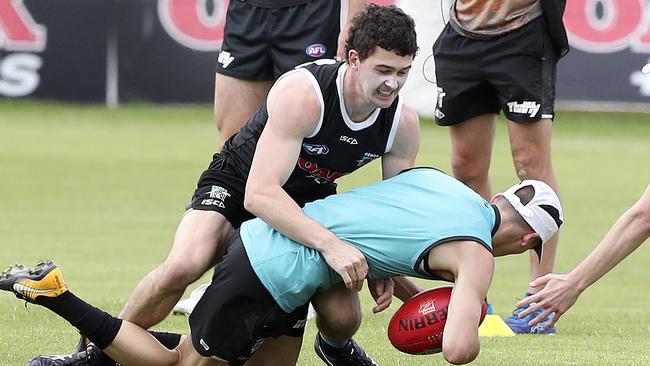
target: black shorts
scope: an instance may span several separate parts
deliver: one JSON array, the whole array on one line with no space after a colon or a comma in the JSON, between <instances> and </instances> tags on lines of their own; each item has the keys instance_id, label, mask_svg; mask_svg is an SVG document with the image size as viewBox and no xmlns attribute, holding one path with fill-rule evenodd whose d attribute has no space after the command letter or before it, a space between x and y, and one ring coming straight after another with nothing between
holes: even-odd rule
<instances>
[{"instance_id":1,"label":"black shorts","mask_svg":"<svg viewBox=\"0 0 650 366\"><path fill-rule=\"evenodd\" d=\"M243 364L262 344L265 338L283 336L302 337L309 305L307 303L290 313L284 312L259 280L251 266L238 231L233 236L221 265L216 268L211 283L191 314L189 320L193 345L197 352L203 356L227 361L233 364Z\"/></svg>"},{"instance_id":2,"label":"black shorts","mask_svg":"<svg viewBox=\"0 0 650 366\"><path fill-rule=\"evenodd\" d=\"M187 207L192 209L217 212L223 215L234 228L238 228L243 222L256 217L244 208L244 198L246 179L232 163L229 159L218 153L216 153L207 170L202 173L191 201ZM301 207L308 203L336 193L336 184L307 187L303 189L286 190L290 197Z\"/></svg>"},{"instance_id":3,"label":"black shorts","mask_svg":"<svg viewBox=\"0 0 650 366\"><path fill-rule=\"evenodd\" d=\"M539 17L523 27L498 37L485 40L467 38L456 32L448 23L433 46L438 92L438 98L435 112L437 124L445 126L454 125L474 117L484 114L503 112L509 120L521 123L535 122L543 118L553 119L554 109L556 70L558 57L548 33L544 17Z\"/></svg>"},{"instance_id":4,"label":"black shorts","mask_svg":"<svg viewBox=\"0 0 650 366\"><path fill-rule=\"evenodd\" d=\"M338 36L340 29L340 1L326 0L312 0L302 4L274 8L253 5L245 1L230 1L228 9L222 46L217 62L216 72L225 75L244 80L274 80L297 65L323 58L332 58L336 56Z\"/></svg>"}]
</instances>

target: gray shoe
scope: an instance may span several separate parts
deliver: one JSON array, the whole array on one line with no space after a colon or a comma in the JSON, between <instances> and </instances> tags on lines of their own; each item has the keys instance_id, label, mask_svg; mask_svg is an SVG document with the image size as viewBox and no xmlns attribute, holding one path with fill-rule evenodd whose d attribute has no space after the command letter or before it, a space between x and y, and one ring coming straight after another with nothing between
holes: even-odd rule
<instances>
[{"instance_id":1,"label":"gray shoe","mask_svg":"<svg viewBox=\"0 0 650 366\"><path fill-rule=\"evenodd\" d=\"M39 356L31 360L26 366L97 366L99 357L101 350L96 346L91 344L83 351L67 355L57 355Z\"/></svg>"},{"instance_id":2,"label":"gray shoe","mask_svg":"<svg viewBox=\"0 0 650 366\"><path fill-rule=\"evenodd\" d=\"M324 342L319 332L316 336L314 345L315 351L318 356L326 365L333 366L378 366L378 364L371 358L365 352L354 340L350 339L343 348L336 348L329 345Z\"/></svg>"}]
</instances>

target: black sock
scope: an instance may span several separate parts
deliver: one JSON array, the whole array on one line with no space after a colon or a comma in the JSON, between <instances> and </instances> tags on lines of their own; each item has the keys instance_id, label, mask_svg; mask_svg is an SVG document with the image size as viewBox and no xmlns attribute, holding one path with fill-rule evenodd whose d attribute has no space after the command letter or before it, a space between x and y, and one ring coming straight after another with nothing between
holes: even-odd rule
<instances>
[{"instance_id":1,"label":"black sock","mask_svg":"<svg viewBox=\"0 0 650 366\"><path fill-rule=\"evenodd\" d=\"M93 365L96 366L119 366L119 364L108 356L105 352L101 352L98 356L96 361L94 361Z\"/></svg>"},{"instance_id":2,"label":"black sock","mask_svg":"<svg viewBox=\"0 0 650 366\"><path fill-rule=\"evenodd\" d=\"M151 331L150 329L149 333L157 339L162 345L171 350L177 347L180 343L181 338L181 334L163 332Z\"/></svg>"},{"instance_id":3,"label":"black sock","mask_svg":"<svg viewBox=\"0 0 650 366\"><path fill-rule=\"evenodd\" d=\"M47 308L63 318L80 331L80 333L92 341L98 348L102 349L111 344L116 337L122 323L122 320L111 315L87 303L73 294L69 290L63 294L53 298L41 296L36 299L36 303ZM175 349L180 343L181 335L173 333L149 331L162 345L169 349ZM98 366L111 366L118 364L102 351L98 361Z\"/></svg>"},{"instance_id":4,"label":"black sock","mask_svg":"<svg viewBox=\"0 0 650 366\"><path fill-rule=\"evenodd\" d=\"M181 334L169 333L165 332L149 331L162 345L171 350L175 348L180 344ZM115 366L120 365L112 359L105 352L101 352L93 365L96 366Z\"/></svg>"},{"instance_id":5,"label":"black sock","mask_svg":"<svg viewBox=\"0 0 650 366\"><path fill-rule=\"evenodd\" d=\"M113 342L121 326L122 320L115 317L89 304L77 297L69 291L61 295L53 297L38 296L34 302L45 307L54 312L66 320L100 348L104 348Z\"/></svg>"}]
</instances>

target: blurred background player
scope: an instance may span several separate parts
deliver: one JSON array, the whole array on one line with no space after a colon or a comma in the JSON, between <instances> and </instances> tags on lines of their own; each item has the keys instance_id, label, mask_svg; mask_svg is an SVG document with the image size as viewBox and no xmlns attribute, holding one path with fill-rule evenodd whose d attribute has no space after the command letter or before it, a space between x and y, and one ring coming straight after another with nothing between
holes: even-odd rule
<instances>
[{"instance_id":1,"label":"blurred background player","mask_svg":"<svg viewBox=\"0 0 650 366\"><path fill-rule=\"evenodd\" d=\"M248 0L246 1L230 1L227 12L223 43L218 57L215 78L214 107L214 118L220 134L219 148L245 124L262 103L275 80L281 75L297 65L323 58L345 58L344 45L350 20L367 6L367 0ZM342 28L341 23L342 15L346 19Z\"/></svg>"},{"instance_id":2,"label":"blurred background player","mask_svg":"<svg viewBox=\"0 0 650 366\"><path fill-rule=\"evenodd\" d=\"M438 94L435 116L438 125L449 126L452 145L451 163L454 175L487 199L493 193L488 179L497 114L503 111L508 121L508 129L515 172L520 179L539 179L558 189L551 161L551 129L554 112L556 62L569 50L561 17L564 7L563 0L478 0L455 0L452 6L450 20L433 46ZM545 247L543 259L530 254L531 279L552 272L557 246L557 236ZM528 326L527 321L517 316L522 309L518 308L506 322L516 333L537 332ZM544 333L555 333L554 327L546 327ZM536 291L530 287L527 294Z\"/></svg>"},{"instance_id":3,"label":"blurred background player","mask_svg":"<svg viewBox=\"0 0 650 366\"><path fill-rule=\"evenodd\" d=\"M519 316L525 319L530 319L530 325L534 326L547 317L553 316L546 326L553 326L564 313L575 303L582 292L612 269L650 237L650 186L648 186L639 200L618 219L595 249L573 270L567 275L548 274L531 282L530 286L542 290L520 301L516 306L527 307ZM539 314L531 319L530 314Z\"/></svg>"}]
</instances>

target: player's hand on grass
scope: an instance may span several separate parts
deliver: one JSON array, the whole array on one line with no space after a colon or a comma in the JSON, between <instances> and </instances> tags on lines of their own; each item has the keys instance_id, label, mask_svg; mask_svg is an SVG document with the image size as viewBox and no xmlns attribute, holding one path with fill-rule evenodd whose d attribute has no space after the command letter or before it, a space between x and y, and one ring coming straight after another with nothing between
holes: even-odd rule
<instances>
[{"instance_id":1,"label":"player's hand on grass","mask_svg":"<svg viewBox=\"0 0 650 366\"><path fill-rule=\"evenodd\" d=\"M391 278L386 279L376 280L368 278L368 284L369 290L371 294L377 305L372 309L373 313L378 313L384 310L389 307L392 301L393 294L394 290L394 284Z\"/></svg>"},{"instance_id":2,"label":"player's hand on grass","mask_svg":"<svg viewBox=\"0 0 650 366\"><path fill-rule=\"evenodd\" d=\"M356 248L338 239L336 244L330 245L327 251L321 252L329 266L341 276L345 285L349 289L353 289L360 292L363 287L363 283L369 270L365 256Z\"/></svg>"},{"instance_id":3,"label":"player's hand on grass","mask_svg":"<svg viewBox=\"0 0 650 366\"><path fill-rule=\"evenodd\" d=\"M546 327L553 326L564 313L576 302L580 292L574 282L566 275L548 274L538 278L531 282L530 286L534 288L539 287L543 287L543 289L537 293L523 299L516 304L517 307L531 305L519 314L519 318L522 318L541 308L545 309L538 316L529 322L530 327L537 324L545 318L553 311L555 316L546 324Z\"/></svg>"}]
</instances>

